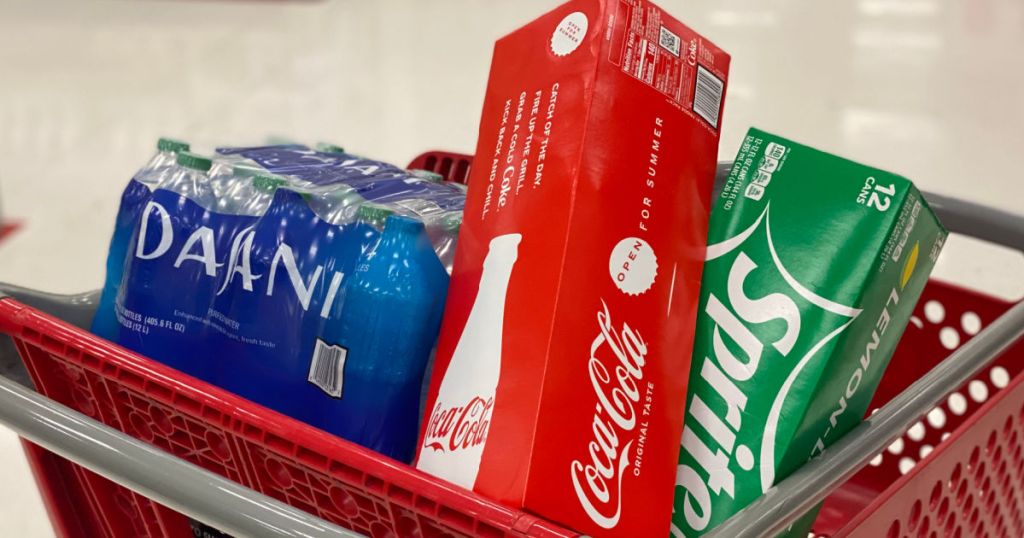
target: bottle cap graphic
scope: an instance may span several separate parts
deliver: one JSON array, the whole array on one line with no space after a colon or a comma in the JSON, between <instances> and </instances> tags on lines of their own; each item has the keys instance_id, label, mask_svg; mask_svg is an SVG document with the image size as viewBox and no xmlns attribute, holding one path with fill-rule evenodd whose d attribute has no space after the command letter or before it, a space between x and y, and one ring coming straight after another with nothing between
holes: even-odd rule
<instances>
[{"instance_id":1,"label":"bottle cap graphic","mask_svg":"<svg viewBox=\"0 0 1024 538\"><path fill-rule=\"evenodd\" d=\"M613 249L609 258L609 266L610 276L621 291L629 295L638 295L644 293L650 289L656 279L658 266L656 254L648 242L643 239L635 237L628 237L620 241Z\"/></svg>"}]
</instances>

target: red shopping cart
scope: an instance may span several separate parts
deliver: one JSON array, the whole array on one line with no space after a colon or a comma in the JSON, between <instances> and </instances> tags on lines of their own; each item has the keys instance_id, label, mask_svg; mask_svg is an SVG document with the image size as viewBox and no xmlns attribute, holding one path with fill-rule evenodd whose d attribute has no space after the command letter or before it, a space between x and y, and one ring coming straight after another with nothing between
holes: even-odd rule
<instances>
[{"instance_id":1,"label":"red shopping cart","mask_svg":"<svg viewBox=\"0 0 1024 538\"><path fill-rule=\"evenodd\" d=\"M180 536L189 531L188 516L231 532L287 536L345 536L344 528L372 537L558 537L578 534L530 514L505 507L240 398L84 332L95 306L95 295L57 296L6 286L7 298L0 299L0 331L11 337L38 394L12 383L13 369L0 382L0 420L37 443L25 447L59 536ZM937 280L928 285L884 379L866 422L712 534L719 536L770 536L824 500L814 531L819 536L1024 536L1024 376L1023 307ZM934 195L928 199L951 230L1024 250L1024 219ZM464 155L434 152L418 157L409 167L433 170L453 181L465 182L471 163ZM5 368L15 359L0 349Z\"/></svg>"}]
</instances>

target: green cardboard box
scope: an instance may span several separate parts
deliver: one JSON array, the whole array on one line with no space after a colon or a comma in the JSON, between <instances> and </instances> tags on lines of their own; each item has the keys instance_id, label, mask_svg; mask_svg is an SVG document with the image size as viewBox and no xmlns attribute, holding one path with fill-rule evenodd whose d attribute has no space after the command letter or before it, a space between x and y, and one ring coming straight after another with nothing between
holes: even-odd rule
<instances>
[{"instance_id":1,"label":"green cardboard box","mask_svg":"<svg viewBox=\"0 0 1024 538\"><path fill-rule=\"evenodd\" d=\"M906 178L822 152L756 129L749 130L722 193L714 202L702 283L671 529L673 536L697 537L731 516L860 422L948 235L914 185ZM807 529L793 529L793 535L806 536Z\"/></svg>"}]
</instances>

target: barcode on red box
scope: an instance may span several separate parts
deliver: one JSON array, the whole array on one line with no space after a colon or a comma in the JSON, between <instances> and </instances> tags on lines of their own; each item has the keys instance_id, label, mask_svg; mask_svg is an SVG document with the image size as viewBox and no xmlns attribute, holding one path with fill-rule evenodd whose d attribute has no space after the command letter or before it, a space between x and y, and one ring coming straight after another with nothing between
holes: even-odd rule
<instances>
[{"instance_id":1,"label":"barcode on red box","mask_svg":"<svg viewBox=\"0 0 1024 538\"><path fill-rule=\"evenodd\" d=\"M724 86L723 81L716 77L709 71L702 66L698 65L697 70L696 83L692 108L695 113L717 129Z\"/></svg>"}]
</instances>

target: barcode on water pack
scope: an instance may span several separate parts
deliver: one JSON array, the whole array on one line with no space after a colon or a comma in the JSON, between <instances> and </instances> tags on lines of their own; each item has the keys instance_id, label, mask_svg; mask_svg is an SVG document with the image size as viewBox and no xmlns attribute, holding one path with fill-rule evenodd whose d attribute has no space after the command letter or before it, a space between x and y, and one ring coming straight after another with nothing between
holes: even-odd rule
<instances>
[{"instance_id":1,"label":"barcode on water pack","mask_svg":"<svg viewBox=\"0 0 1024 538\"><path fill-rule=\"evenodd\" d=\"M692 107L693 111L717 129L724 86L723 82L702 66L698 64L697 69L696 83Z\"/></svg>"},{"instance_id":2,"label":"barcode on water pack","mask_svg":"<svg viewBox=\"0 0 1024 538\"><path fill-rule=\"evenodd\" d=\"M660 46L677 57L680 57L681 45L681 38L663 26L660 26L659 41Z\"/></svg>"},{"instance_id":3,"label":"barcode on water pack","mask_svg":"<svg viewBox=\"0 0 1024 538\"><path fill-rule=\"evenodd\" d=\"M312 356L312 360L307 380L319 387L326 393L335 398L340 398L342 393L345 361L347 356L347 349L337 345L330 345L318 338Z\"/></svg>"}]
</instances>

